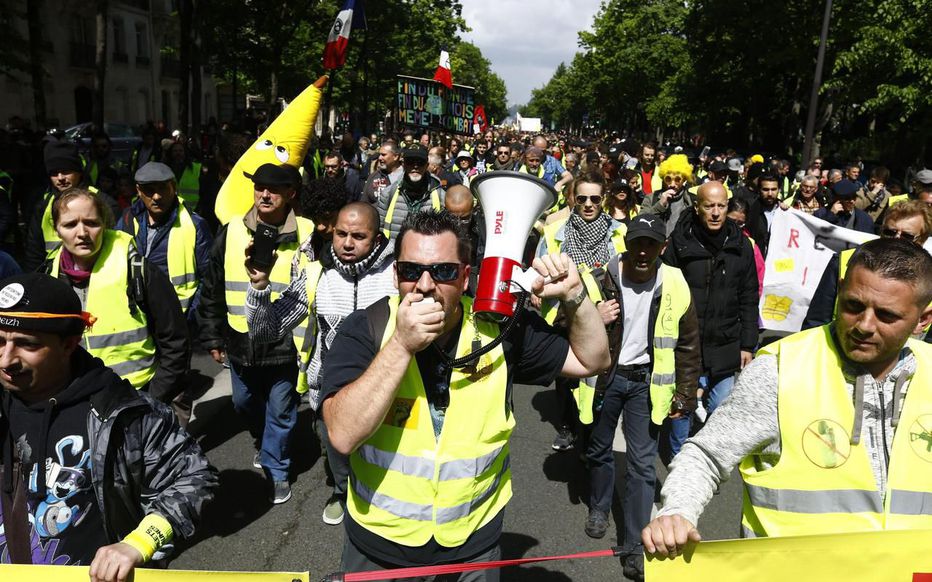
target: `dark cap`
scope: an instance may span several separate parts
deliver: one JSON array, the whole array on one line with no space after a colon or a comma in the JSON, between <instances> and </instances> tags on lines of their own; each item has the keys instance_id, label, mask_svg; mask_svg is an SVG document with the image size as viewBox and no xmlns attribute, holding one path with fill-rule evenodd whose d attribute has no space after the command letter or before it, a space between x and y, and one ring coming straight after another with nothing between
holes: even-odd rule
<instances>
[{"instance_id":1,"label":"dark cap","mask_svg":"<svg viewBox=\"0 0 932 582\"><path fill-rule=\"evenodd\" d=\"M24 330L54 333L65 335L79 335L92 324L95 318L88 313L82 311L81 301L69 285L63 281L42 273L25 273L6 278L0 281L0 326Z\"/></svg>"},{"instance_id":2,"label":"dark cap","mask_svg":"<svg viewBox=\"0 0 932 582\"><path fill-rule=\"evenodd\" d=\"M608 156L617 162L617 159L624 150L622 142L618 142L610 145L607 151Z\"/></svg>"},{"instance_id":3,"label":"dark cap","mask_svg":"<svg viewBox=\"0 0 932 582\"><path fill-rule=\"evenodd\" d=\"M425 162L428 160L428 151L423 145L418 142L404 149L402 155L404 160L417 160Z\"/></svg>"},{"instance_id":4,"label":"dark cap","mask_svg":"<svg viewBox=\"0 0 932 582\"><path fill-rule=\"evenodd\" d=\"M168 166L160 162L150 161L145 164L136 171L134 178L137 184L144 184L161 183L175 180L174 174Z\"/></svg>"},{"instance_id":5,"label":"dark cap","mask_svg":"<svg viewBox=\"0 0 932 582\"><path fill-rule=\"evenodd\" d=\"M268 186L297 186L301 181L301 176L297 169L293 166L285 164L279 165L268 163L264 163L252 174L243 172L246 177L252 180L254 184Z\"/></svg>"},{"instance_id":6,"label":"dark cap","mask_svg":"<svg viewBox=\"0 0 932 582\"><path fill-rule=\"evenodd\" d=\"M659 216L652 214L641 214L630 221L628 225L625 240L630 241L643 237L649 238L658 242L665 242L667 237L665 224Z\"/></svg>"},{"instance_id":7,"label":"dark cap","mask_svg":"<svg viewBox=\"0 0 932 582\"><path fill-rule=\"evenodd\" d=\"M44 153L44 159L47 175L54 175L60 172L83 172L84 168L76 145L68 141L51 141L45 146Z\"/></svg>"},{"instance_id":8,"label":"dark cap","mask_svg":"<svg viewBox=\"0 0 932 582\"><path fill-rule=\"evenodd\" d=\"M728 168L728 167L723 161L719 160L714 160L709 166L709 172L721 173L725 172Z\"/></svg>"},{"instance_id":9,"label":"dark cap","mask_svg":"<svg viewBox=\"0 0 932 582\"><path fill-rule=\"evenodd\" d=\"M849 179L843 179L832 186L832 192L834 196L839 199L855 199L860 186Z\"/></svg>"},{"instance_id":10,"label":"dark cap","mask_svg":"<svg viewBox=\"0 0 932 582\"><path fill-rule=\"evenodd\" d=\"M618 178L612 182L610 186L610 191L613 193L624 191L629 195L633 195L633 190L631 186L628 181L624 178Z\"/></svg>"},{"instance_id":11,"label":"dark cap","mask_svg":"<svg viewBox=\"0 0 932 582\"><path fill-rule=\"evenodd\" d=\"M746 177L748 181L753 180L761 177L764 173L764 164L760 162L755 162L748 167Z\"/></svg>"}]
</instances>

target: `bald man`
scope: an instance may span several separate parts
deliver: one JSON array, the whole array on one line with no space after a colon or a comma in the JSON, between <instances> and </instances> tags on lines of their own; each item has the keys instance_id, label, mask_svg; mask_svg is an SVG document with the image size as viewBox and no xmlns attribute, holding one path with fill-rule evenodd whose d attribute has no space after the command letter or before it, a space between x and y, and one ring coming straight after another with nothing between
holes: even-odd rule
<instances>
[{"instance_id":1,"label":"bald man","mask_svg":"<svg viewBox=\"0 0 932 582\"><path fill-rule=\"evenodd\" d=\"M306 318L310 318L305 343L298 355L300 369L305 379L299 379L299 391L309 391L309 398L315 419L315 428L327 452L327 464L334 480L334 490L323 511L323 521L330 525L340 524L343 518L349 469L347 459L332 449L321 417L317 416L319 404L319 373L332 341L345 318L357 309L363 309L387 295L398 294L393 281L393 245L379 230L379 216L374 207L368 203L354 202L343 207L337 216L331 244L324 247L318 261L312 256L287 289L274 299L267 282L271 267L261 268L246 261L251 283L247 293L246 314L250 337L259 342L270 342L287 335ZM308 289L314 290L310 299Z\"/></svg>"},{"instance_id":2,"label":"bald man","mask_svg":"<svg viewBox=\"0 0 932 582\"><path fill-rule=\"evenodd\" d=\"M573 175L562 166L558 160L548 153L550 149L547 139L543 136L539 135L533 139L533 146L539 148L544 154L543 166L544 170L543 179L552 185L559 192L563 191L564 186L573 180Z\"/></svg>"},{"instance_id":3,"label":"bald man","mask_svg":"<svg viewBox=\"0 0 932 582\"><path fill-rule=\"evenodd\" d=\"M455 185L448 188L445 200L445 209L452 214L465 221L472 221L473 209L475 205L475 200L469 188L462 185Z\"/></svg>"},{"instance_id":4,"label":"bald man","mask_svg":"<svg viewBox=\"0 0 932 582\"><path fill-rule=\"evenodd\" d=\"M710 415L731 391L736 373L749 364L758 339L758 284L754 255L750 240L744 236L736 223L726 217L728 196L721 182L710 181L699 187L695 207L676 224L663 257L665 264L681 269L689 285L698 315L702 341L701 348L703 371L698 385L704 390L705 406ZM676 455L688 435L690 422L686 417L672 421L671 452Z\"/></svg>"}]
</instances>

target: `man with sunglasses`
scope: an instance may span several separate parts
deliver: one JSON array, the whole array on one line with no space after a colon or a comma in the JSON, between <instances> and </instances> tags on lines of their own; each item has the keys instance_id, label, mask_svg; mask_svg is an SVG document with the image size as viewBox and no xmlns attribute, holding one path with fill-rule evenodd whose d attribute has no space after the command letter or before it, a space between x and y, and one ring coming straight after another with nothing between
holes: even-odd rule
<instances>
[{"instance_id":1,"label":"man with sunglasses","mask_svg":"<svg viewBox=\"0 0 932 582\"><path fill-rule=\"evenodd\" d=\"M559 374L575 377L593 376L609 366L608 345L601 318L586 294L578 273L566 255L548 255L533 261L537 273L551 277L551 283L539 278L531 290L540 297L558 299L567 310L568 337L552 329L530 310L519 311L513 332L501 343L464 367L450 368L449 361L490 345L501 330L500 325L472 315L472 300L463 296L469 276L470 241L448 213L429 211L409 215L395 242L397 297L385 299L348 317L339 331L323 370L322 409L333 447L350 457L351 468L342 569L346 571L382 570L390 567L497 560L505 507L512 494L508 443L515 421L510 405L512 383L547 385ZM458 580L498 582L497 569L462 575Z\"/></svg>"},{"instance_id":2,"label":"man with sunglasses","mask_svg":"<svg viewBox=\"0 0 932 582\"><path fill-rule=\"evenodd\" d=\"M389 239L396 237L404 221L408 214L422 211L431 208L438 211L443 208L444 190L439 179L428 172L428 150L418 142L404 149L403 154L403 177L381 192L375 204L380 216L382 234Z\"/></svg>"},{"instance_id":3,"label":"man with sunglasses","mask_svg":"<svg viewBox=\"0 0 932 582\"><path fill-rule=\"evenodd\" d=\"M512 160L512 151L510 145L504 142L502 142L497 145L495 152L495 157L491 164L490 170L513 170L515 166L514 162Z\"/></svg>"},{"instance_id":4,"label":"man with sunglasses","mask_svg":"<svg viewBox=\"0 0 932 582\"><path fill-rule=\"evenodd\" d=\"M902 238L923 247L932 237L932 207L918 201L909 201L890 206L879 231L881 238ZM828 263L813 297L802 326L803 330L828 324L834 317L839 286L847 269L847 265L855 249L851 249L834 254Z\"/></svg>"},{"instance_id":5,"label":"man with sunglasses","mask_svg":"<svg viewBox=\"0 0 932 582\"><path fill-rule=\"evenodd\" d=\"M363 184L357 170L345 164L342 154L338 151L334 151L324 155L323 161L324 175L321 179L329 179L339 182L343 187L346 193L346 202L352 202L361 200Z\"/></svg>"}]
</instances>

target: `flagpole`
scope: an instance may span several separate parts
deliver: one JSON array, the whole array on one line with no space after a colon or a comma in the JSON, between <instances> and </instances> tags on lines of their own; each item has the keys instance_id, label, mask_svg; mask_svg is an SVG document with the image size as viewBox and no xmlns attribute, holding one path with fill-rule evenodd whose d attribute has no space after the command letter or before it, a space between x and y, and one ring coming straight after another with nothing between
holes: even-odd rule
<instances>
[{"instance_id":1,"label":"flagpole","mask_svg":"<svg viewBox=\"0 0 932 582\"><path fill-rule=\"evenodd\" d=\"M335 83L337 69L333 69L328 72L330 78L328 84L326 98L327 110L327 117L325 121L325 126L330 128L331 141L334 136L335 127L330 127L329 125L333 110L333 87Z\"/></svg>"}]
</instances>

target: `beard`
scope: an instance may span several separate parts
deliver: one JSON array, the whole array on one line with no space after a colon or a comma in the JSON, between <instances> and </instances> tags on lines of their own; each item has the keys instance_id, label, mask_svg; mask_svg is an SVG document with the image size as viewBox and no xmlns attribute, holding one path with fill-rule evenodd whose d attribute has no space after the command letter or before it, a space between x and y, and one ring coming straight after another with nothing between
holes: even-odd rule
<instances>
[{"instance_id":1,"label":"beard","mask_svg":"<svg viewBox=\"0 0 932 582\"><path fill-rule=\"evenodd\" d=\"M423 173L410 172L407 176L408 181L413 184L416 184L422 181L424 177Z\"/></svg>"}]
</instances>

